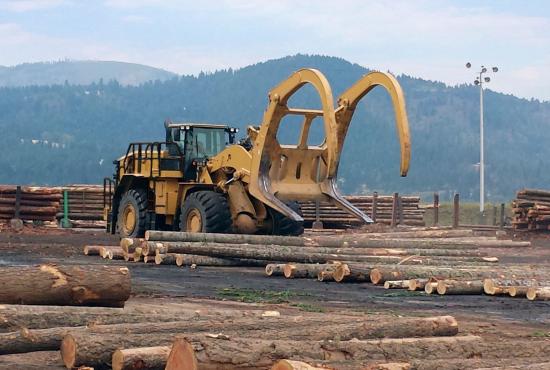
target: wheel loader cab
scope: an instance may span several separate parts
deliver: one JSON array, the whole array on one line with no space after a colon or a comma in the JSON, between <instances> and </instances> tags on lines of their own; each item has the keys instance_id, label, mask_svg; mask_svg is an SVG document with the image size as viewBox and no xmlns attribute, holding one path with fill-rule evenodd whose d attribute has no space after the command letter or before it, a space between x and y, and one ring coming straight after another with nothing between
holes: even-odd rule
<instances>
[{"instance_id":1,"label":"wheel loader cab","mask_svg":"<svg viewBox=\"0 0 550 370\"><path fill-rule=\"evenodd\" d=\"M197 164L220 153L227 146L235 143L235 136L239 129L223 125L196 123L176 123L169 121L165 121L166 135L166 139L169 156L178 156L178 150L184 155L183 168L179 170L183 171L183 181L195 181L197 174Z\"/></svg>"}]
</instances>

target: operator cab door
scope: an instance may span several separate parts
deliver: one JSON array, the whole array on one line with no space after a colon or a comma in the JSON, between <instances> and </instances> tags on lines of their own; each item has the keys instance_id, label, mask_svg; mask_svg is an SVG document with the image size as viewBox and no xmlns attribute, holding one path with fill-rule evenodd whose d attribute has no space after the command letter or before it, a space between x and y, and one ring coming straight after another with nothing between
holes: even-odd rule
<instances>
[{"instance_id":1,"label":"operator cab door","mask_svg":"<svg viewBox=\"0 0 550 370\"><path fill-rule=\"evenodd\" d=\"M194 127L188 130L184 130L185 134L185 142L184 181L195 181L197 178L197 164L205 163L207 159L217 155L219 153L230 143L226 130L222 128Z\"/></svg>"}]
</instances>

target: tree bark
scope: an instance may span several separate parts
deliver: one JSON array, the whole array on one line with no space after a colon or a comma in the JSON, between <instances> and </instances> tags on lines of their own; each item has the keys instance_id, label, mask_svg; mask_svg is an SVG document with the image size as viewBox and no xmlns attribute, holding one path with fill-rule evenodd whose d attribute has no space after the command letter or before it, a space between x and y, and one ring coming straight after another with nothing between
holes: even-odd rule
<instances>
[{"instance_id":1,"label":"tree bark","mask_svg":"<svg viewBox=\"0 0 550 370\"><path fill-rule=\"evenodd\" d=\"M479 353L476 347L482 343L482 338L475 336L445 337L390 339L323 342L280 340L245 339L237 337L231 338L221 335L217 336L197 335L178 339L172 349L166 366L166 370L187 369L231 370L242 369L266 369L279 359L293 357L298 352L303 360L310 362L332 358L338 358L342 353L346 353L346 358L355 361L369 360L374 361L402 360L412 358L432 359L436 357L440 358L473 357ZM190 352L193 347L194 357Z\"/></svg>"},{"instance_id":2,"label":"tree bark","mask_svg":"<svg viewBox=\"0 0 550 370\"><path fill-rule=\"evenodd\" d=\"M384 288L387 289L408 289L409 287L409 280L396 280L392 281L386 281L384 284Z\"/></svg>"},{"instance_id":3,"label":"tree bark","mask_svg":"<svg viewBox=\"0 0 550 370\"><path fill-rule=\"evenodd\" d=\"M533 301L534 300L550 300L550 286L545 286L543 287L530 287L527 289L526 296L529 300Z\"/></svg>"},{"instance_id":4,"label":"tree bark","mask_svg":"<svg viewBox=\"0 0 550 370\"><path fill-rule=\"evenodd\" d=\"M123 349L117 349L112 356L112 370L162 370L165 368L171 348L170 346L158 346L156 347L147 347Z\"/></svg>"},{"instance_id":5,"label":"tree bark","mask_svg":"<svg viewBox=\"0 0 550 370\"><path fill-rule=\"evenodd\" d=\"M538 281L535 279L520 280L516 279L502 279L488 278L483 280L484 293L491 295L496 294L497 288L501 288L515 286L526 286L524 287L534 286L538 285Z\"/></svg>"},{"instance_id":6,"label":"tree bark","mask_svg":"<svg viewBox=\"0 0 550 370\"><path fill-rule=\"evenodd\" d=\"M100 249L104 246L96 245L86 245L83 249L84 256L85 255L100 255Z\"/></svg>"},{"instance_id":7,"label":"tree bark","mask_svg":"<svg viewBox=\"0 0 550 370\"><path fill-rule=\"evenodd\" d=\"M317 278L319 272L324 271L334 271L338 263L328 264L294 264L290 263L284 265L283 269L283 273L286 278Z\"/></svg>"},{"instance_id":8,"label":"tree bark","mask_svg":"<svg viewBox=\"0 0 550 370\"><path fill-rule=\"evenodd\" d=\"M176 265L177 254L159 254L155 255L154 260L157 265Z\"/></svg>"},{"instance_id":9,"label":"tree bark","mask_svg":"<svg viewBox=\"0 0 550 370\"><path fill-rule=\"evenodd\" d=\"M512 286L508 287L508 294L512 297L526 297L527 291L530 288L527 286Z\"/></svg>"},{"instance_id":10,"label":"tree bark","mask_svg":"<svg viewBox=\"0 0 550 370\"><path fill-rule=\"evenodd\" d=\"M334 281L334 271L320 271L317 276L317 280L321 282L327 282Z\"/></svg>"},{"instance_id":11,"label":"tree bark","mask_svg":"<svg viewBox=\"0 0 550 370\"><path fill-rule=\"evenodd\" d=\"M439 280L437 284L437 290L438 294L443 295L453 295L468 294L472 295L479 294L483 294L483 280L449 280Z\"/></svg>"},{"instance_id":12,"label":"tree bark","mask_svg":"<svg viewBox=\"0 0 550 370\"><path fill-rule=\"evenodd\" d=\"M0 267L0 282L4 288L0 291L0 303L17 304L94 305L113 307L123 307L125 301L130 297L131 283L129 270L124 267L92 266L73 266L40 265L32 266Z\"/></svg>"},{"instance_id":13,"label":"tree bark","mask_svg":"<svg viewBox=\"0 0 550 370\"><path fill-rule=\"evenodd\" d=\"M212 243L250 244L271 245L304 245L304 239L300 237L284 236L260 235L232 234L202 233L173 232L167 231L154 231L150 230L145 232L145 239L148 241L164 241L187 242Z\"/></svg>"},{"instance_id":14,"label":"tree bark","mask_svg":"<svg viewBox=\"0 0 550 370\"><path fill-rule=\"evenodd\" d=\"M265 268L265 272L267 276L283 276L284 274L283 269L286 264L277 264L269 263L271 264L267 264Z\"/></svg>"},{"instance_id":15,"label":"tree bark","mask_svg":"<svg viewBox=\"0 0 550 370\"><path fill-rule=\"evenodd\" d=\"M429 280L430 279L422 278L417 278L415 279L409 279L409 288L407 288L411 291L422 290L424 290L425 285Z\"/></svg>"},{"instance_id":16,"label":"tree bark","mask_svg":"<svg viewBox=\"0 0 550 370\"><path fill-rule=\"evenodd\" d=\"M370 275L372 268L370 265L359 264L349 263L343 263L337 266L333 274L334 280L339 283L346 281L347 282L370 282Z\"/></svg>"}]
</instances>

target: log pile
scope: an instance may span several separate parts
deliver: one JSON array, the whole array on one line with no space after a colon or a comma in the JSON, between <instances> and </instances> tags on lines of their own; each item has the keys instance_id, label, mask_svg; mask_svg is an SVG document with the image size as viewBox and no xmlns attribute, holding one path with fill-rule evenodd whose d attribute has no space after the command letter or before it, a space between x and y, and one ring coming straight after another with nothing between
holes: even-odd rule
<instances>
[{"instance_id":1,"label":"log pile","mask_svg":"<svg viewBox=\"0 0 550 370\"><path fill-rule=\"evenodd\" d=\"M328 316L321 313L287 312L283 315L271 316L258 309L226 309L198 311L190 308L146 304L121 309L111 308L1 305L0 315L3 319L0 334L0 354L30 354L37 351L56 351L66 368L163 369L338 369L381 368L390 362L447 358L470 358L482 352L485 344L479 336L460 335L457 320L451 316L417 317L396 317L392 315L352 315L338 311Z\"/></svg>"},{"instance_id":2,"label":"log pile","mask_svg":"<svg viewBox=\"0 0 550 370\"><path fill-rule=\"evenodd\" d=\"M345 199L361 210L379 223L390 224L391 222L394 203L393 196L345 196ZM424 226L424 214L425 210L419 207L420 197L414 196L400 196L395 211L398 224L416 226ZM361 224L360 221L348 213L329 203L321 202L319 205L319 218L326 226L331 227L354 226ZM309 225L316 220L316 202L300 202L301 208L306 225Z\"/></svg>"},{"instance_id":3,"label":"log pile","mask_svg":"<svg viewBox=\"0 0 550 370\"><path fill-rule=\"evenodd\" d=\"M67 185L62 190L68 192L68 217L70 222L73 227L90 228L101 228L105 227L105 222L103 219L104 204L103 191L103 187L99 185ZM59 220L64 217L63 211L64 209L64 199L61 197L59 211L56 216Z\"/></svg>"},{"instance_id":4,"label":"log pile","mask_svg":"<svg viewBox=\"0 0 550 370\"><path fill-rule=\"evenodd\" d=\"M423 293L454 294L486 294L491 295L507 293L539 300L548 300L547 288L550 284L550 272L544 266L528 265L501 265L498 258L490 255L491 248L528 248L531 242L504 240L489 236L475 236L471 230L440 230L436 229L385 233L353 233L334 235L316 235L304 237L189 233L181 232L147 231L143 239L122 239L120 245L108 247L90 246L85 247L85 254L95 254L111 259L122 259L135 262L142 261L151 266L160 265L187 266L194 268L205 266L263 266L267 276L291 279L306 278L324 281L366 283L381 285L388 289L406 289ZM495 287L488 287L491 281L495 282ZM537 288L528 294L528 288ZM515 282L504 284L503 280ZM517 288L512 291L506 287Z\"/></svg>"},{"instance_id":5,"label":"log pile","mask_svg":"<svg viewBox=\"0 0 550 370\"><path fill-rule=\"evenodd\" d=\"M539 230L550 230L550 191L534 189L522 189L516 193L516 199L512 202L513 212L513 217L512 224L514 229Z\"/></svg>"},{"instance_id":6,"label":"log pile","mask_svg":"<svg viewBox=\"0 0 550 370\"><path fill-rule=\"evenodd\" d=\"M55 221L55 216L59 209L59 202L61 198L61 190L57 188L19 186L5 185L0 185L0 220L8 220L16 218L23 220L34 221Z\"/></svg>"}]
</instances>

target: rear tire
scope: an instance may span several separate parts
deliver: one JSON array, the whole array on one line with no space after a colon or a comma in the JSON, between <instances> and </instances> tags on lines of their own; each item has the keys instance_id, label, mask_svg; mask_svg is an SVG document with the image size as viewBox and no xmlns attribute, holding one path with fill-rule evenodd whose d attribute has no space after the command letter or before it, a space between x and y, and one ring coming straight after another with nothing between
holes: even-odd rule
<instances>
[{"instance_id":1,"label":"rear tire","mask_svg":"<svg viewBox=\"0 0 550 370\"><path fill-rule=\"evenodd\" d=\"M303 234L304 230L303 222L294 221L288 218L276 211L271 210L273 223L272 232L273 235L294 236L299 236ZM293 210L301 216L303 215L301 209L300 204L294 201L287 203L287 206Z\"/></svg>"},{"instance_id":2,"label":"rear tire","mask_svg":"<svg viewBox=\"0 0 550 370\"><path fill-rule=\"evenodd\" d=\"M118 208L117 223L116 228L118 234L122 237L143 237L146 229L147 207L147 195L145 190L141 189L129 189L122 197Z\"/></svg>"},{"instance_id":3,"label":"rear tire","mask_svg":"<svg viewBox=\"0 0 550 370\"><path fill-rule=\"evenodd\" d=\"M188 196L182 205L180 219L180 230L190 232L217 233L231 233L232 220L227 199L222 194L211 191L197 191Z\"/></svg>"}]
</instances>

